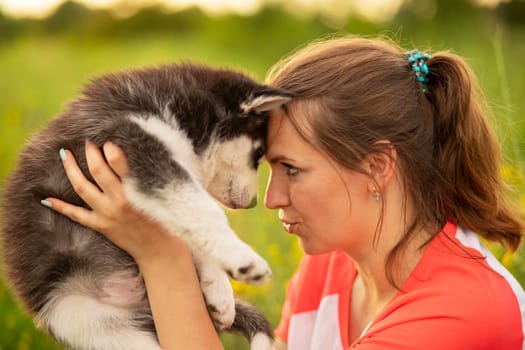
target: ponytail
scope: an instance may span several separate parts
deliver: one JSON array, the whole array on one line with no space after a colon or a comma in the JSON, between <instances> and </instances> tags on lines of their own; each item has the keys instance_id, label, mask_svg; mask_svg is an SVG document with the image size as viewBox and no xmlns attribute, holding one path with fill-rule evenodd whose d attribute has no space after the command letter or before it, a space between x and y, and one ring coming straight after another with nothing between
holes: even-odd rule
<instances>
[{"instance_id":1,"label":"ponytail","mask_svg":"<svg viewBox=\"0 0 525 350\"><path fill-rule=\"evenodd\" d=\"M504 186L500 173L501 167L501 155L496 137L482 111L480 103L484 100L473 75L461 58L449 53L439 53L432 56L427 63L429 68L427 97L433 109L434 119L434 152L438 168L448 187L443 192L443 201L446 218L476 232L488 240L499 242L512 251L517 249L524 231L524 223L518 212L517 208L513 208L506 198Z\"/></svg>"}]
</instances>

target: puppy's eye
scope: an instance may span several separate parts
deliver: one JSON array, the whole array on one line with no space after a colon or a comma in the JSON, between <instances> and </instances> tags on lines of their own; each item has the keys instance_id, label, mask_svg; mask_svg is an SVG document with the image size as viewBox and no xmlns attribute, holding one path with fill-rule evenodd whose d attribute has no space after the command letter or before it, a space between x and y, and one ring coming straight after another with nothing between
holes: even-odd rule
<instances>
[{"instance_id":1,"label":"puppy's eye","mask_svg":"<svg viewBox=\"0 0 525 350\"><path fill-rule=\"evenodd\" d=\"M257 169L260 164L265 152L264 148L263 147L259 147L255 149L252 156L254 168Z\"/></svg>"}]
</instances>

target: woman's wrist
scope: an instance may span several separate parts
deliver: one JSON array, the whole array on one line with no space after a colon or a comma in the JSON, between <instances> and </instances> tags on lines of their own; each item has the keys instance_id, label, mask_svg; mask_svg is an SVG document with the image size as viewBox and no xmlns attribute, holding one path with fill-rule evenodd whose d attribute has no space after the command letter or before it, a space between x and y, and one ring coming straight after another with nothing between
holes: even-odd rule
<instances>
[{"instance_id":1,"label":"woman's wrist","mask_svg":"<svg viewBox=\"0 0 525 350\"><path fill-rule=\"evenodd\" d=\"M186 244L177 238L165 242L157 257L149 255L138 263L142 273L148 292L148 296L160 343L163 349L195 348L200 349L223 349L222 345L209 316L199 282L191 251Z\"/></svg>"},{"instance_id":2,"label":"woman's wrist","mask_svg":"<svg viewBox=\"0 0 525 350\"><path fill-rule=\"evenodd\" d=\"M181 269L195 269L191 251L187 244L177 237L166 237L153 244L148 246L147 251L133 256L143 274L150 272L154 273L158 273L165 268L170 269L180 266Z\"/></svg>"}]
</instances>

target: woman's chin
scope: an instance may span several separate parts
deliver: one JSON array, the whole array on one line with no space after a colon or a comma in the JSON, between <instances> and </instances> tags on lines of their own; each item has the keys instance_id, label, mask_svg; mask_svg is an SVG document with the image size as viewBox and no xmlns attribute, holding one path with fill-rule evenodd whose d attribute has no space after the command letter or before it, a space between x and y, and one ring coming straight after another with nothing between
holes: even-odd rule
<instances>
[{"instance_id":1,"label":"woman's chin","mask_svg":"<svg viewBox=\"0 0 525 350\"><path fill-rule=\"evenodd\" d=\"M332 250L325 248L327 247L321 247L314 244L313 244L302 238L299 238L299 244L305 254L310 255L318 255L327 253L331 251Z\"/></svg>"}]
</instances>

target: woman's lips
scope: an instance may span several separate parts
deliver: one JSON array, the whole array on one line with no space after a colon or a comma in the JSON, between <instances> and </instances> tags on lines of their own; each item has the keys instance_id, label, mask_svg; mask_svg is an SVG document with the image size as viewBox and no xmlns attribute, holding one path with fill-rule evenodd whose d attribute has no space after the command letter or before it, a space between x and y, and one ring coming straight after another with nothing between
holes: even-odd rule
<instances>
[{"instance_id":1,"label":"woman's lips","mask_svg":"<svg viewBox=\"0 0 525 350\"><path fill-rule=\"evenodd\" d=\"M297 223L293 223L284 221L282 221L283 226L286 231L291 234L296 233Z\"/></svg>"},{"instance_id":2,"label":"woman's lips","mask_svg":"<svg viewBox=\"0 0 525 350\"><path fill-rule=\"evenodd\" d=\"M295 222L289 221L285 216L284 210L280 209L278 213L279 220L282 222L284 228L288 233L292 234L297 232L297 224L299 223Z\"/></svg>"}]
</instances>

